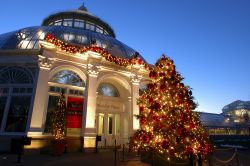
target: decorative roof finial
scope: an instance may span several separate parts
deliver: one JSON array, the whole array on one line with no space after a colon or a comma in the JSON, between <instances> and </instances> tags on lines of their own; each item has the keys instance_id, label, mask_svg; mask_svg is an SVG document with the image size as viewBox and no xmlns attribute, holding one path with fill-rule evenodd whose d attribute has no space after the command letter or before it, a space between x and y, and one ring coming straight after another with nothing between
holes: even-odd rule
<instances>
[{"instance_id":1,"label":"decorative roof finial","mask_svg":"<svg viewBox=\"0 0 250 166\"><path fill-rule=\"evenodd\" d=\"M86 9L84 2L82 2L82 6L79 7L79 10L87 11L87 7Z\"/></svg>"}]
</instances>

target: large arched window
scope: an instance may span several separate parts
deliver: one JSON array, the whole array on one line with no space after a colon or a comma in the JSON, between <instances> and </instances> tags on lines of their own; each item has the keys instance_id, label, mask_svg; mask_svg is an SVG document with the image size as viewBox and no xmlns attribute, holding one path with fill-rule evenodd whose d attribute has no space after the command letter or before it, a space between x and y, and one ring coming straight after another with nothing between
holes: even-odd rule
<instances>
[{"instance_id":1,"label":"large arched window","mask_svg":"<svg viewBox=\"0 0 250 166\"><path fill-rule=\"evenodd\" d=\"M54 75L50 81L56 83L71 85L82 87L86 86L85 85L81 78L74 72L69 70L63 70L59 72Z\"/></svg>"},{"instance_id":2,"label":"large arched window","mask_svg":"<svg viewBox=\"0 0 250 166\"><path fill-rule=\"evenodd\" d=\"M97 90L98 94L98 95L105 96L114 97L118 97L120 96L118 91L116 87L113 85L109 83L101 83L98 88Z\"/></svg>"},{"instance_id":3,"label":"large arched window","mask_svg":"<svg viewBox=\"0 0 250 166\"><path fill-rule=\"evenodd\" d=\"M33 79L31 74L30 73L27 69L20 67L16 67L16 66L14 67L7 67L1 70L0 73L0 84L31 84L33 83Z\"/></svg>"},{"instance_id":4,"label":"large arched window","mask_svg":"<svg viewBox=\"0 0 250 166\"><path fill-rule=\"evenodd\" d=\"M29 110L30 110L31 98L33 91L34 82L32 73L30 69L22 67L16 66L9 67L5 67L0 70L0 124L1 132L26 132L26 126L28 118Z\"/></svg>"},{"instance_id":5,"label":"large arched window","mask_svg":"<svg viewBox=\"0 0 250 166\"><path fill-rule=\"evenodd\" d=\"M84 99L85 83L78 74L73 71L69 70L62 70L53 75L49 82L49 93L48 91L49 98L48 102L46 119L45 124L44 133L51 133L52 131L52 118L51 118L55 109L60 94L62 91L65 95L67 104L67 135L70 136L79 136L80 134L81 129L83 105Z\"/></svg>"}]
</instances>

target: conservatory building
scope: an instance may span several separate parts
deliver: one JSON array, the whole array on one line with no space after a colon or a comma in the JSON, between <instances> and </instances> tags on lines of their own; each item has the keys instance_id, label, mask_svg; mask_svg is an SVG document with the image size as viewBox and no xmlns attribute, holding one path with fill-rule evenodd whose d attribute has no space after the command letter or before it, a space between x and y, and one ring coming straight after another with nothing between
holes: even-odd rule
<instances>
[{"instance_id":1,"label":"conservatory building","mask_svg":"<svg viewBox=\"0 0 250 166\"><path fill-rule=\"evenodd\" d=\"M64 93L67 105L67 115L66 119L68 151L76 151L82 148L90 148L95 147L95 143L96 135L100 135L101 139L100 146L112 146L115 140L119 144L127 143L135 130L139 128L139 121L133 116L140 113L136 101L139 95L139 89L148 82L147 71L141 61L145 62L143 58L134 50L116 39L114 30L105 22L87 11L87 9L82 5L78 10L66 11L56 13L51 15L44 19L41 26L29 27L0 35L0 141L5 143L0 143L0 151L8 151L11 146L11 139L14 137L27 136L32 137L31 145L26 148L39 149L48 146L52 137L52 115L57 103L60 94ZM139 62L131 63L133 56Z\"/></svg>"}]
</instances>

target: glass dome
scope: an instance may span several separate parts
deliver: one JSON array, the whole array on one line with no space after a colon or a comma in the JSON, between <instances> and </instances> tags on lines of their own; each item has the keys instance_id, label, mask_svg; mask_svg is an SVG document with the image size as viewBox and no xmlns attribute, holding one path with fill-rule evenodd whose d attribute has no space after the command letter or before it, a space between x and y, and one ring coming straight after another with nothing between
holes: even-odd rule
<instances>
[{"instance_id":1,"label":"glass dome","mask_svg":"<svg viewBox=\"0 0 250 166\"><path fill-rule=\"evenodd\" d=\"M42 26L37 26L24 28L19 30L3 34L0 35L0 51L3 50L34 49L40 49L39 41L44 40L46 35L50 33L59 39L65 42L82 46L90 45L93 41L99 46L104 48L111 54L118 57L123 58L129 58L134 55L135 55L136 51L119 41L115 38L115 34L112 28L105 22L99 18L88 12L84 5L77 10L68 11L60 12L52 14L43 20ZM139 55L145 62L144 58Z\"/></svg>"},{"instance_id":2,"label":"glass dome","mask_svg":"<svg viewBox=\"0 0 250 166\"><path fill-rule=\"evenodd\" d=\"M83 29L78 29L70 27L64 26L37 26L35 27L31 27L25 28L15 31L0 35L0 50L24 49L39 49L39 41L44 39L46 34L50 33L59 39L69 43L77 44L82 45L90 45L94 40L97 45L104 48L111 54L118 57L125 58L129 58L137 52L121 42L110 36Z\"/></svg>"},{"instance_id":3,"label":"glass dome","mask_svg":"<svg viewBox=\"0 0 250 166\"><path fill-rule=\"evenodd\" d=\"M232 111L238 110L240 109L249 110L250 112L250 101L244 101L239 100L235 101L223 107L222 112L225 113Z\"/></svg>"},{"instance_id":4,"label":"glass dome","mask_svg":"<svg viewBox=\"0 0 250 166\"><path fill-rule=\"evenodd\" d=\"M65 26L72 27L78 29L84 29L111 36L115 38L115 34L112 28L105 22L101 19L94 15L88 12L85 6L83 5L77 10L68 11L64 11L53 14L52 14L43 20L42 26L48 26L52 25L57 26Z\"/></svg>"}]
</instances>

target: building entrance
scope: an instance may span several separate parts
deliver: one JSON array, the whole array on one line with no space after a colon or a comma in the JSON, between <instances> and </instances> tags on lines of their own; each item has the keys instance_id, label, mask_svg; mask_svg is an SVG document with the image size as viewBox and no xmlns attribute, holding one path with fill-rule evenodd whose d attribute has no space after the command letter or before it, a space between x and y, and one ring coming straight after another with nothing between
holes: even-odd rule
<instances>
[{"instance_id":1,"label":"building entrance","mask_svg":"<svg viewBox=\"0 0 250 166\"><path fill-rule=\"evenodd\" d=\"M99 142L99 146L107 147L114 146L115 144L115 139L116 141L116 145L119 145L120 143L120 139L121 121L121 117L119 113L97 113L97 134L103 137L100 143Z\"/></svg>"}]
</instances>

